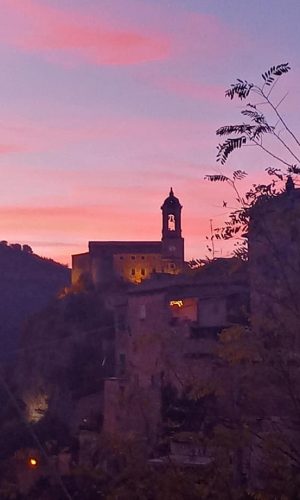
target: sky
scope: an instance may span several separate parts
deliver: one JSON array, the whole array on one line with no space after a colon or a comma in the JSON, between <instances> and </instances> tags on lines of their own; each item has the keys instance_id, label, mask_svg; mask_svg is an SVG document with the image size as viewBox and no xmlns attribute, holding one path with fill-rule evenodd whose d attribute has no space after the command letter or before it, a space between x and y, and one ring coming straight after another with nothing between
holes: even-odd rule
<instances>
[{"instance_id":1,"label":"sky","mask_svg":"<svg viewBox=\"0 0 300 500\"><path fill-rule=\"evenodd\" d=\"M69 264L71 254L87 251L88 240L159 240L161 236L161 204L168 194L171 186L183 205L182 222L187 259L205 256L210 223L216 228L226 219L230 206L235 206L234 196L229 186L207 182L203 176L221 171L216 161L216 129L223 125L240 121L241 103L225 99L224 92L237 77L260 83L262 72L275 64L289 62L293 70L281 78L278 95L289 93L281 108L291 127L297 134L300 96L300 0L251 0L97 0L0 0L0 240L30 244L35 253ZM222 172L227 176L235 169L248 170L246 185L264 179L264 169L275 164L254 148L246 148L234 154ZM217 255L229 255L224 243L218 243ZM222 207L225 199L229 207Z\"/></svg>"}]
</instances>

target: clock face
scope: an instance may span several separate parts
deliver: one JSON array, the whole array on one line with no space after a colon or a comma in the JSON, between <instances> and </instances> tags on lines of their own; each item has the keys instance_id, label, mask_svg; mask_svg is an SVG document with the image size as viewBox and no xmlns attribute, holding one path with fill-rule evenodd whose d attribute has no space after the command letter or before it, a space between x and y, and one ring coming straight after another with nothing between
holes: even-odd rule
<instances>
[{"instance_id":1,"label":"clock face","mask_svg":"<svg viewBox=\"0 0 300 500\"><path fill-rule=\"evenodd\" d=\"M175 252L176 251L176 247L174 245L170 245L168 248L170 252Z\"/></svg>"}]
</instances>

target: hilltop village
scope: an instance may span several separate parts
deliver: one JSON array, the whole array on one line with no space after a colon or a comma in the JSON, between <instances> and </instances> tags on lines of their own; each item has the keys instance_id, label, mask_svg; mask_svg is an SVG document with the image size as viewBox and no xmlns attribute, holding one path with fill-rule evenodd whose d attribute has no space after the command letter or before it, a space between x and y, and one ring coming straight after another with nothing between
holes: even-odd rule
<instances>
[{"instance_id":1,"label":"hilltop village","mask_svg":"<svg viewBox=\"0 0 300 500\"><path fill-rule=\"evenodd\" d=\"M72 256L72 285L61 293L55 302L28 321L22 337L22 351L18 358L15 389L26 421L44 444L41 448L25 437L25 430L18 430L20 438L1 456L12 464L18 486L24 495L36 489L40 496L26 498L55 498L42 495L41 480L48 481L48 491L56 487L46 457L50 460L56 472L76 491L78 477L85 478L94 471L90 481L102 494L81 498L107 498L111 488L119 494L116 498L185 498L226 498L233 498L232 492L272 490L274 495L285 488L289 496L297 486L296 478L299 458L299 293L298 278L300 267L300 192L289 178L285 191L275 197L261 197L252 209L248 234L249 250L248 262L233 258L213 259L193 271L184 260L184 242L181 221L182 206L172 189L162 205L162 237L160 241L90 241L87 253ZM149 492L143 496L129 490L139 486ZM170 481L168 495L161 494L168 476ZM6 424L3 416L5 433L14 420ZM224 492L224 480L227 486L229 493ZM180 487L186 494L179 495Z\"/></svg>"}]
</instances>

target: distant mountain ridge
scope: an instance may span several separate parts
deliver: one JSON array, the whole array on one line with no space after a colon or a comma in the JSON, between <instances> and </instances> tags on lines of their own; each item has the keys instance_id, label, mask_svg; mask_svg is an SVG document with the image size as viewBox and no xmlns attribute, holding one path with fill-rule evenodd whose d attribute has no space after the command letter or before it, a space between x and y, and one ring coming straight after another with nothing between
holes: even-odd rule
<instances>
[{"instance_id":1,"label":"distant mountain ridge","mask_svg":"<svg viewBox=\"0 0 300 500\"><path fill-rule=\"evenodd\" d=\"M30 245L10 244L3 240L0 244L0 360L9 358L12 359L15 355L22 326L29 316L46 306L56 295L63 288L70 285L71 270L65 266L52 260L41 257L33 253Z\"/></svg>"}]
</instances>

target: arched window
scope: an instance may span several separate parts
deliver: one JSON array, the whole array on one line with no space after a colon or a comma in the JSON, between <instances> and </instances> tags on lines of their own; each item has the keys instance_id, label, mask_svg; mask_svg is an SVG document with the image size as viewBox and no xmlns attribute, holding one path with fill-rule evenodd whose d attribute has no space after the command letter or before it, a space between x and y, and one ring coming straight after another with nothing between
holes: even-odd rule
<instances>
[{"instance_id":1,"label":"arched window","mask_svg":"<svg viewBox=\"0 0 300 500\"><path fill-rule=\"evenodd\" d=\"M175 218L174 214L169 214L168 217L168 230L171 231L175 231Z\"/></svg>"}]
</instances>

